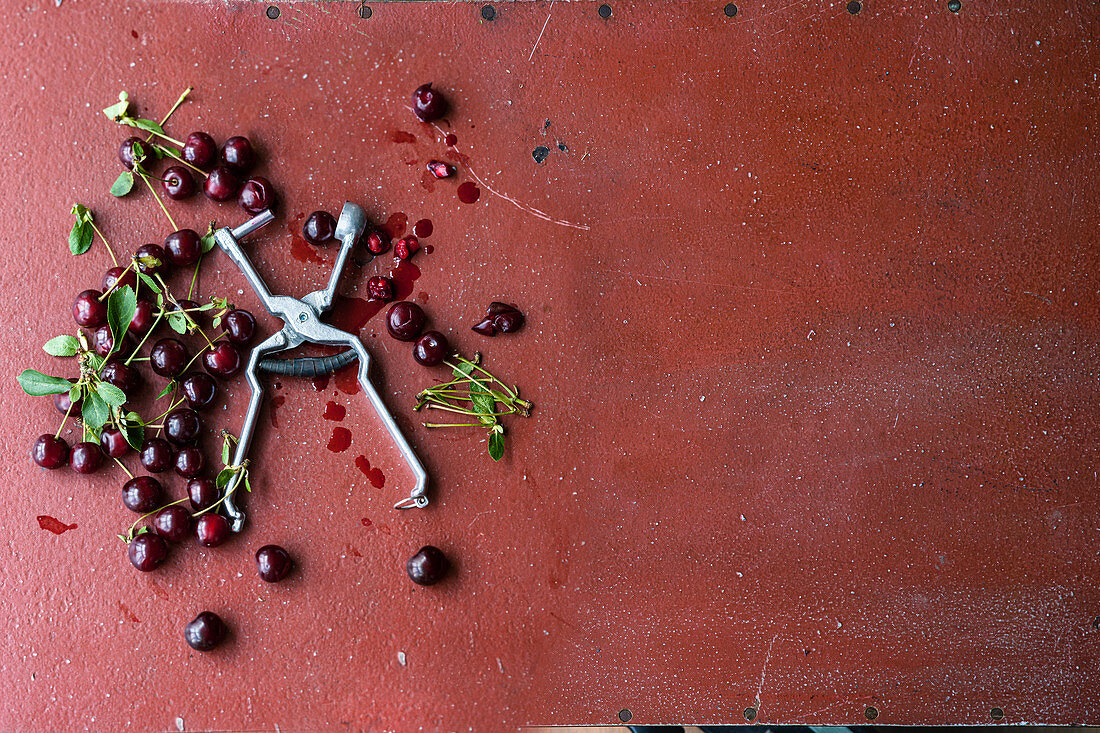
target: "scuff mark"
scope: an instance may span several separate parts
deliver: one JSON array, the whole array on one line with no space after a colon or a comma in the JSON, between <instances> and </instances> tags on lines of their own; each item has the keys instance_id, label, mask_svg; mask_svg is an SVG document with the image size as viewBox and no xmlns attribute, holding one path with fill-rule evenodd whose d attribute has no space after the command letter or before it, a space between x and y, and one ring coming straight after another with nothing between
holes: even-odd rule
<instances>
[{"instance_id":1,"label":"scuff mark","mask_svg":"<svg viewBox=\"0 0 1100 733\"><path fill-rule=\"evenodd\" d=\"M551 0L550 7L549 6L547 17L532 49L529 55L529 62L532 60L534 52L542 38L550 19L554 2L556 0Z\"/></svg>"},{"instance_id":2,"label":"scuff mark","mask_svg":"<svg viewBox=\"0 0 1100 733\"><path fill-rule=\"evenodd\" d=\"M755 698L754 706L758 716L762 708L762 704L761 697L766 678L767 670L772 654L773 648L776 641L779 637L778 631L772 638L768 646L766 656L763 664L760 681Z\"/></svg>"}]
</instances>

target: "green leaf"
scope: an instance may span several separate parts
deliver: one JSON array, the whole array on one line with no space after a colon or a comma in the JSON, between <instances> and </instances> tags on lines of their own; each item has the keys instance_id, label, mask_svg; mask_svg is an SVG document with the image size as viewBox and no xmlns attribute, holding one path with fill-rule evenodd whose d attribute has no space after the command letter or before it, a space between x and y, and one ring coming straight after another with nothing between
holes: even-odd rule
<instances>
[{"instance_id":1,"label":"green leaf","mask_svg":"<svg viewBox=\"0 0 1100 733\"><path fill-rule=\"evenodd\" d=\"M110 193L116 197L121 197L127 195L133 189L134 183L134 174L130 171L123 171L110 188Z\"/></svg>"},{"instance_id":2,"label":"green leaf","mask_svg":"<svg viewBox=\"0 0 1100 733\"><path fill-rule=\"evenodd\" d=\"M164 131L160 124L152 120L140 118L136 118L129 122L132 126L148 132L153 132L161 134L164 134Z\"/></svg>"},{"instance_id":3,"label":"green leaf","mask_svg":"<svg viewBox=\"0 0 1100 733\"><path fill-rule=\"evenodd\" d=\"M128 107L128 96L126 92L120 92L119 97L120 101L107 107L103 111L108 118L114 121L118 121L127 115Z\"/></svg>"},{"instance_id":4,"label":"green leaf","mask_svg":"<svg viewBox=\"0 0 1100 733\"><path fill-rule=\"evenodd\" d=\"M163 390L157 395L155 399L159 400L169 395L175 389L176 385L176 380L170 380Z\"/></svg>"},{"instance_id":5,"label":"green leaf","mask_svg":"<svg viewBox=\"0 0 1100 733\"><path fill-rule=\"evenodd\" d=\"M249 475L247 468L244 472L243 481L246 491L250 493L252 492Z\"/></svg>"},{"instance_id":6,"label":"green leaf","mask_svg":"<svg viewBox=\"0 0 1100 733\"><path fill-rule=\"evenodd\" d=\"M104 358L93 352L84 352L83 359L86 359L90 368L98 373L101 369L104 362Z\"/></svg>"},{"instance_id":7,"label":"green leaf","mask_svg":"<svg viewBox=\"0 0 1100 733\"><path fill-rule=\"evenodd\" d=\"M97 392L90 392L83 403L82 414L85 425L90 429L97 431L101 429L107 422L110 416L110 412L108 404Z\"/></svg>"},{"instance_id":8,"label":"green leaf","mask_svg":"<svg viewBox=\"0 0 1100 733\"><path fill-rule=\"evenodd\" d=\"M236 469L226 467L219 472L216 478L216 486L219 490L223 490L229 483L232 478L236 473Z\"/></svg>"},{"instance_id":9,"label":"green leaf","mask_svg":"<svg viewBox=\"0 0 1100 733\"><path fill-rule=\"evenodd\" d=\"M126 416L119 426L124 435L128 444L136 450L139 450L144 441L144 426L139 415L135 412L130 411Z\"/></svg>"},{"instance_id":10,"label":"green leaf","mask_svg":"<svg viewBox=\"0 0 1100 733\"><path fill-rule=\"evenodd\" d=\"M488 437L488 452L494 461L499 461L503 457L504 451L504 437L502 431L498 431L494 428L490 433Z\"/></svg>"},{"instance_id":11,"label":"green leaf","mask_svg":"<svg viewBox=\"0 0 1100 733\"><path fill-rule=\"evenodd\" d=\"M67 379L48 375L32 369L27 369L17 376L17 380L26 394L34 396L41 396L66 393L72 389L73 383Z\"/></svg>"},{"instance_id":12,"label":"green leaf","mask_svg":"<svg viewBox=\"0 0 1100 733\"><path fill-rule=\"evenodd\" d=\"M119 288L114 289L108 297L107 312L108 323L113 340L113 349L118 350L136 312L136 294L129 285Z\"/></svg>"},{"instance_id":13,"label":"green leaf","mask_svg":"<svg viewBox=\"0 0 1100 733\"><path fill-rule=\"evenodd\" d=\"M75 217L78 222L90 222L92 219L91 211L81 204L78 203L73 205L70 213Z\"/></svg>"},{"instance_id":14,"label":"green leaf","mask_svg":"<svg viewBox=\"0 0 1100 733\"><path fill-rule=\"evenodd\" d=\"M69 234L69 244L70 252L74 255L81 255L88 251L92 245L94 240L94 231L89 221L83 221L78 218Z\"/></svg>"},{"instance_id":15,"label":"green leaf","mask_svg":"<svg viewBox=\"0 0 1100 733\"><path fill-rule=\"evenodd\" d=\"M73 385L69 392L69 396L70 402L77 402L82 399L84 391L84 385L79 383L74 385Z\"/></svg>"},{"instance_id":16,"label":"green leaf","mask_svg":"<svg viewBox=\"0 0 1100 733\"><path fill-rule=\"evenodd\" d=\"M464 362L461 363L453 369L453 375L456 379L464 376L469 377L473 370L474 366L473 362Z\"/></svg>"},{"instance_id":17,"label":"green leaf","mask_svg":"<svg viewBox=\"0 0 1100 733\"><path fill-rule=\"evenodd\" d=\"M209 233L201 237L201 250L203 254L207 253L213 249L216 244L215 239L212 233Z\"/></svg>"},{"instance_id":18,"label":"green leaf","mask_svg":"<svg viewBox=\"0 0 1100 733\"><path fill-rule=\"evenodd\" d=\"M176 332L182 335L187 333L188 329L188 320L185 314L180 311L174 311L167 314L167 319L170 327Z\"/></svg>"},{"instance_id":19,"label":"green leaf","mask_svg":"<svg viewBox=\"0 0 1100 733\"><path fill-rule=\"evenodd\" d=\"M96 384L96 390L98 394L104 401L113 406L120 407L126 402L127 398L126 394L119 388L106 382L101 381Z\"/></svg>"},{"instance_id":20,"label":"green leaf","mask_svg":"<svg viewBox=\"0 0 1100 733\"><path fill-rule=\"evenodd\" d=\"M138 272L139 277L143 283L157 293L161 293L162 290L158 283L150 276L142 272ZM158 297L158 303L163 306L163 299Z\"/></svg>"},{"instance_id":21,"label":"green leaf","mask_svg":"<svg viewBox=\"0 0 1100 733\"><path fill-rule=\"evenodd\" d=\"M231 448L230 442L227 438L225 441L224 439L221 453L222 463L227 466L229 465Z\"/></svg>"},{"instance_id":22,"label":"green leaf","mask_svg":"<svg viewBox=\"0 0 1100 733\"><path fill-rule=\"evenodd\" d=\"M44 344L43 350L50 355L60 357L70 357L76 355L80 349L80 345L78 341L75 337L68 335L61 335L51 339Z\"/></svg>"},{"instance_id":23,"label":"green leaf","mask_svg":"<svg viewBox=\"0 0 1100 733\"><path fill-rule=\"evenodd\" d=\"M164 264L161 258L152 254L146 253L136 258L139 268L143 265L146 269L153 270L157 270ZM155 292L159 292L158 288Z\"/></svg>"},{"instance_id":24,"label":"green leaf","mask_svg":"<svg viewBox=\"0 0 1100 733\"><path fill-rule=\"evenodd\" d=\"M496 423L495 411L495 401L485 386L479 380L473 379L470 382L471 403L474 410L478 414L481 421L488 425L492 425Z\"/></svg>"}]
</instances>

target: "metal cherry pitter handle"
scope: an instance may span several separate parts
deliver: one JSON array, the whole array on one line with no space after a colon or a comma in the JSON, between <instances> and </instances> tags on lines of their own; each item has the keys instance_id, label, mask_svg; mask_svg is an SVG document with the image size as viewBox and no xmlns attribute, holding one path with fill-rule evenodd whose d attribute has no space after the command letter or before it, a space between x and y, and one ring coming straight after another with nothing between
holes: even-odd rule
<instances>
[{"instance_id":1,"label":"metal cherry pitter handle","mask_svg":"<svg viewBox=\"0 0 1100 733\"><path fill-rule=\"evenodd\" d=\"M244 372L252 393L233 461L233 465L241 465L247 455L261 404L264 388L258 377L258 371L309 378L333 371L359 358L358 382L417 479L409 497L395 504L396 509L423 508L429 504L426 492L428 476L422 464L402 434L369 377L370 354L357 336L321 322L320 317L331 308L337 286L351 250L364 231L367 221L362 209L350 201L344 205L337 224L336 236L342 244L326 288L309 293L300 299L271 293L241 248L240 240L272 221L276 217L267 210L234 229L222 228L215 232L215 241L243 273L265 309L286 323L281 330L253 348ZM351 347L346 351L332 356L289 359L271 359L270 355L299 346L304 343ZM240 532L246 517L233 501L234 492L243 475L238 472L225 488L223 505L233 532Z\"/></svg>"}]
</instances>

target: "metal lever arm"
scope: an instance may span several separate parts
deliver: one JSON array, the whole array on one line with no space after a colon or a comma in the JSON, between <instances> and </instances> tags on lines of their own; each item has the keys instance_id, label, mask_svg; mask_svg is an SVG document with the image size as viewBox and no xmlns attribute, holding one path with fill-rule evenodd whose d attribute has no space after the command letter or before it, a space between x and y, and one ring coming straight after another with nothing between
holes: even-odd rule
<instances>
[{"instance_id":1,"label":"metal lever arm","mask_svg":"<svg viewBox=\"0 0 1100 733\"><path fill-rule=\"evenodd\" d=\"M346 202L337 223L336 236L342 243L327 285L323 291L313 291L301 299L310 305L320 314L329 310L335 297L335 292L352 249L366 228L367 220L362 208L351 202Z\"/></svg>"}]
</instances>

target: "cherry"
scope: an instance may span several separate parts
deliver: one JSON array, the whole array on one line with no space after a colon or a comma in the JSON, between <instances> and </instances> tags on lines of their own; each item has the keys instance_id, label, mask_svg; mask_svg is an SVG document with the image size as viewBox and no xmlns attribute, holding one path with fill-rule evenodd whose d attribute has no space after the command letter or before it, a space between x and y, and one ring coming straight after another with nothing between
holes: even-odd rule
<instances>
[{"instance_id":1,"label":"cherry","mask_svg":"<svg viewBox=\"0 0 1100 733\"><path fill-rule=\"evenodd\" d=\"M107 292L117 285L120 288L126 286L136 288L137 277L133 268L126 268L118 266L107 269L102 282L102 292Z\"/></svg>"},{"instance_id":2,"label":"cherry","mask_svg":"<svg viewBox=\"0 0 1100 733\"><path fill-rule=\"evenodd\" d=\"M108 325L102 325L93 332L92 339L92 345L95 352L103 357L107 357L113 350L113 337Z\"/></svg>"},{"instance_id":3,"label":"cherry","mask_svg":"<svg viewBox=\"0 0 1100 733\"><path fill-rule=\"evenodd\" d=\"M181 229L170 234L165 238L164 249L168 262L178 267L190 267L198 261L202 253L202 245L200 235L192 229Z\"/></svg>"},{"instance_id":4,"label":"cherry","mask_svg":"<svg viewBox=\"0 0 1100 733\"><path fill-rule=\"evenodd\" d=\"M230 529L227 519L219 514L208 513L201 516L196 524L196 533L199 543L207 547L215 547L220 545L229 537Z\"/></svg>"},{"instance_id":5,"label":"cherry","mask_svg":"<svg viewBox=\"0 0 1100 733\"><path fill-rule=\"evenodd\" d=\"M236 309L228 312L223 319L222 324L228 340L234 344L245 345L253 340L256 330L256 320L250 312L242 309Z\"/></svg>"},{"instance_id":6,"label":"cherry","mask_svg":"<svg viewBox=\"0 0 1100 733\"><path fill-rule=\"evenodd\" d=\"M141 299L137 299L135 311L128 330L139 336L143 336L151 330L156 320L156 315L157 311L156 307L152 302Z\"/></svg>"},{"instance_id":7,"label":"cherry","mask_svg":"<svg viewBox=\"0 0 1100 733\"><path fill-rule=\"evenodd\" d=\"M427 170L437 179L444 179L452 176L455 172L455 168L452 166L444 162L436 160L432 160L427 163Z\"/></svg>"},{"instance_id":8,"label":"cherry","mask_svg":"<svg viewBox=\"0 0 1100 733\"><path fill-rule=\"evenodd\" d=\"M161 376L168 378L175 378L185 369L191 358L186 347L179 340L172 338L165 338L156 342L150 354L150 364L154 372Z\"/></svg>"},{"instance_id":9,"label":"cherry","mask_svg":"<svg viewBox=\"0 0 1100 733\"><path fill-rule=\"evenodd\" d=\"M152 277L165 271L167 262L167 256L162 247L156 244L146 244L139 248L134 255L138 270L142 273Z\"/></svg>"},{"instance_id":10,"label":"cherry","mask_svg":"<svg viewBox=\"0 0 1100 733\"><path fill-rule=\"evenodd\" d=\"M188 645L195 650L204 652L213 650L221 644L227 634L226 626L219 616L209 611L203 611L197 615L195 619L186 625L184 632L184 636Z\"/></svg>"},{"instance_id":11,"label":"cherry","mask_svg":"<svg viewBox=\"0 0 1100 733\"><path fill-rule=\"evenodd\" d=\"M449 563L445 555L438 548L429 545L423 547L407 561L407 572L411 580L420 585L428 586L436 583L443 578L449 568Z\"/></svg>"},{"instance_id":12,"label":"cherry","mask_svg":"<svg viewBox=\"0 0 1100 733\"><path fill-rule=\"evenodd\" d=\"M221 151L221 159L227 166L240 173L246 172L253 166L254 158L254 153L252 145L246 137L236 136L227 139Z\"/></svg>"},{"instance_id":13,"label":"cherry","mask_svg":"<svg viewBox=\"0 0 1100 733\"><path fill-rule=\"evenodd\" d=\"M312 245L319 246L331 241L335 237L336 221L331 214L325 211L314 211L307 218L303 226L303 238Z\"/></svg>"},{"instance_id":14,"label":"cherry","mask_svg":"<svg viewBox=\"0 0 1100 733\"><path fill-rule=\"evenodd\" d=\"M187 162L199 168L205 168L213 162L217 154L217 145L211 136L204 132L193 132L185 139L183 148L180 156Z\"/></svg>"},{"instance_id":15,"label":"cherry","mask_svg":"<svg viewBox=\"0 0 1100 733\"><path fill-rule=\"evenodd\" d=\"M70 466L76 472L82 474L91 474L96 472L101 466L105 455L97 442L83 441L72 447L70 458Z\"/></svg>"},{"instance_id":16,"label":"cherry","mask_svg":"<svg viewBox=\"0 0 1100 733\"><path fill-rule=\"evenodd\" d=\"M387 302L393 300L393 283L390 278L383 276L371 276L367 282L367 290L370 298Z\"/></svg>"},{"instance_id":17,"label":"cherry","mask_svg":"<svg viewBox=\"0 0 1100 733\"><path fill-rule=\"evenodd\" d=\"M405 301L401 301L391 306L387 314L387 327L390 334L395 338L402 341L413 341L418 338L423 329L426 319L424 312L418 305Z\"/></svg>"},{"instance_id":18,"label":"cherry","mask_svg":"<svg viewBox=\"0 0 1100 733\"><path fill-rule=\"evenodd\" d=\"M496 329L493 324L493 320L491 317L487 317L472 327L472 330L480 334L491 337L496 335Z\"/></svg>"},{"instance_id":19,"label":"cherry","mask_svg":"<svg viewBox=\"0 0 1100 733\"><path fill-rule=\"evenodd\" d=\"M517 310L513 310L495 315L492 319L493 324L497 331L501 333L511 333L517 331L523 326L525 318L522 313Z\"/></svg>"},{"instance_id":20,"label":"cherry","mask_svg":"<svg viewBox=\"0 0 1100 733\"><path fill-rule=\"evenodd\" d=\"M204 194L212 200L219 202L229 201L235 197L240 189L241 183L236 174L229 168L225 166L218 166L211 171L204 184Z\"/></svg>"},{"instance_id":21,"label":"cherry","mask_svg":"<svg viewBox=\"0 0 1100 733\"><path fill-rule=\"evenodd\" d=\"M143 467L150 473L160 473L166 470L174 463L173 447L164 438L153 437L144 441L139 452L139 459Z\"/></svg>"},{"instance_id":22,"label":"cherry","mask_svg":"<svg viewBox=\"0 0 1100 733\"><path fill-rule=\"evenodd\" d=\"M142 382L142 375L136 368L125 364L121 361L113 359L105 364L101 370L100 375L101 379L122 390L128 397L133 397Z\"/></svg>"},{"instance_id":23,"label":"cherry","mask_svg":"<svg viewBox=\"0 0 1100 733\"><path fill-rule=\"evenodd\" d=\"M140 476L127 481L123 487L123 504L130 510L140 514L145 514L157 508L163 493L161 483L151 476Z\"/></svg>"},{"instance_id":24,"label":"cherry","mask_svg":"<svg viewBox=\"0 0 1100 733\"><path fill-rule=\"evenodd\" d=\"M432 83L419 86L413 93L413 111L420 120L426 122L431 122L442 117L447 110L447 102L441 93L432 88Z\"/></svg>"},{"instance_id":25,"label":"cherry","mask_svg":"<svg viewBox=\"0 0 1100 733\"><path fill-rule=\"evenodd\" d=\"M101 291L89 289L79 293L73 303L72 312L74 319L78 325L88 328L96 328L106 323L107 313L106 301L100 301Z\"/></svg>"},{"instance_id":26,"label":"cherry","mask_svg":"<svg viewBox=\"0 0 1100 733\"><path fill-rule=\"evenodd\" d=\"M114 428L106 428L101 432L100 439L100 444L104 452L109 456L115 458L119 458L125 455L129 451L130 446L121 430Z\"/></svg>"},{"instance_id":27,"label":"cherry","mask_svg":"<svg viewBox=\"0 0 1100 733\"><path fill-rule=\"evenodd\" d=\"M433 330L425 333L416 341L413 354L416 361L425 366L435 366L439 364L448 356L449 346L445 336L441 333Z\"/></svg>"},{"instance_id":28,"label":"cherry","mask_svg":"<svg viewBox=\"0 0 1100 733\"><path fill-rule=\"evenodd\" d=\"M390 240L383 233L375 231L370 233L366 239L366 247L372 254L377 255L384 253L390 248Z\"/></svg>"},{"instance_id":29,"label":"cherry","mask_svg":"<svg viewBox=\"0 0 1100 733\"><path fill-rule=\"evenodd\" d=\"M213 403L217 393L217 386L215 380L206 373L194 372L187 375L181 382L182 392L189 406L194 409L204 409Z\"/></svg>"},{"instance_id":30,"label":"cherry","mask_svg":"<svg viewBox=\"0 0 1100 733\"><path fill-rule=\"evenodd\" d=\"M143 154L147 156L151 150L144 141L137 137L129 137L121 143L118 152L118 158L126 168L132 170L136 161L134 154L134 145L136 142Z\"/></svg>"},{"instance_id":31,"label":"cherry","mask_svg":"<svg viewBox=\"0 0 1100 733\"><path fill-rule=\"evenodd\" d=\"M194 443L197 439L201 430L202 422L197 412L189 408L179 408L168 413L164 420L164 430L168 440L177 445L188 445Z\"/></svg>"},{"instance_id":32,"label":"cherry","mask_svg":"<svg viewBox=\"0 0 1100 733\"><path fill-rule=\"evenodd\" d=\"M242 209L251 214L258 214L266 210L273 208L276 198L274 187L268 179L261 177L254 177L245 182L239 193L238 203Z\"/></svg>"},{"instance_id":33,"label":"cherry","mask_svg":"<svg viewBox=\"0 0 1100 733\"><path fill-rule=\"evenodd\" d=\"M183 200L189 198L195 193L196 187L194 179L188 169L182 166L177 165L168 167L163 174L163 187L166 195L173 200Z\"/></svg>"},{"instance_id":34,"label":"cherry","mask_svg":"<svg viewBox=\"0 0 1100 733\"><path fill-rule=\"evenodd\" d=\"M283 579L290 571L292 564L291 558L285 549L276 545L265 545L256 552L256 559L258 571L261 579L269 583L274 583Z\"/></svg>"},{"instance_id":35,"label":"cherry","mask_svg":"<svg viewBox=\"0 0 1100 733\"><path fill-rule=\"evenodd\" d=\"M156 514L153 519L153 530L160 536L169 541L176 543L183 542L191 534L192 522L191 513L181 506L177 504L166 507Z\"/></svg>"},{"instance_id":36,"label":"cherry","mask_svg":"<svg viewBox=\"0 0 1100 733\"><path fill-rule=\"evenodd\" d=\"M205 468L205 456L199 448L192 446L182 448L176 456L175 465L175 469L177 474L184 478L191 479L195 478L201 474Z\"/></svg>"},{"instance_id":37,"label":"cherry","mask_svg":"<svg viewBox=\"0 0 1100 733\"><path fill-rule=\"evenodd\" d=\"M195 478L188 482L187 486L188 494L192 507L197 510L203 510L215 504L220 498L220 492L217 488L216 483L213 479L205 478Z\"/></svg>"},{"instance_id":38,"label":"cherry","mask_svg":"<svg viewBox=\"0 0 1100 733\"><path fill-rule=\"evenodd\" d=\"M229 379L240 371L243 361L241 354L232 343L221 342L205 352L202 357L204 368L213 376L225 379Z\"/></svg>"},{"instance_id":39,"label":"cherry","mask_svg":"<svg viewBox=\"0 0 1100 733\"><path fill-rule=\"evenodd\" d=\"M418 239L414 236L409 236L399 240L394 247L394 253L396 257L402 260L406 260L412 257L420 248Z\"/></svg>"},{"instance_id":40,"label":"cherry","mask_svg":"<svg viewBox=\"0 0 1100 733\"><path fill-rule=\"evenodd\" d=\"M69 395L69 391L53 395L53 402L57 410L63 414L68 414L73 417L81 415L82 402L82 398L75 401L70 400Z\"/></svg>"},{"instance_id":41,"label":"cherry","mask_svg":"<svg viewBox=\"0 0 1100 733\"><path fill-rule=\"evenodd\" d=\"M168 549L164 539L160 535L146 532L131 540L128 547L128 556L131 562L139 571L146 572L152 571L161 565L167 557Z\"/></svg>"},{"instance_id":42,"label":"cherry","mask_svg":"<svg viewBox=\"0 0 1100 733\"><path fill-rule=\"evenodd\" d=\"M35 463L41 467L49 469L57 469L68 461L70 452L68 443L63 439L50 434L44 434L37 438L32 446L31 456Z\"/></svg>"}]
</instances>

